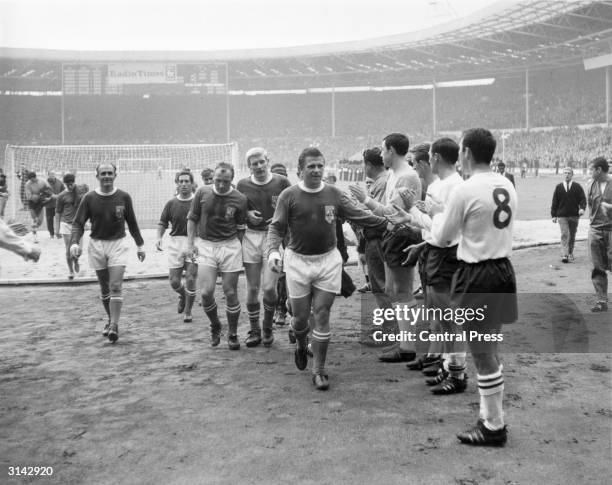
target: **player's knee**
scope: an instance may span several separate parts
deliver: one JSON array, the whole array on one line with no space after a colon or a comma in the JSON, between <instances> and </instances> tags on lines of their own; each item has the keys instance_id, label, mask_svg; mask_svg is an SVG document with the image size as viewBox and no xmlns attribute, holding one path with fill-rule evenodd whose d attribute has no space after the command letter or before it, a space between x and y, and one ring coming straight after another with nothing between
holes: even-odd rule
<instances>
[{"instance_id":1,"label":"player's knee","mask_svg":"<svg viewBox=\"0 0 612 485\"><path fill-rule=\"evenodd\" d=\"M114 296L121 295L122 289L122 282L112 282L109 284L110 294Z\"/></svg>"},{"instance_id":2,"label":"player's knee","mask_svg":"<svg viewBox=\"0 0 612 485\"><path fill-rule=\"evenodd\" d=\"M181 281L180 277L172 276L169 279L172 289L176 291L177 290L179 289L181 285Z\"/></svg>"},{"instance_id":3,"label":"player's knee","mask_svg":"<svg viewBox=\"0 0 612 485\"><path fill-rule=\"evenodd\" d=\"M482 353L478 352L472 354L474 364L478 373L482 375L486 375L494 373L499 369L499 362L496 353Z\"/></svg>"},{"instance_id":4,"label":"player's knee","mask_svg":"<svg viewBox=\"0 0 612 485\"><path fill-rule=\"evenodd\" d=\"M263 298L268 301L276 301L277 299L276 284L273 284L273 282L264 283L262 290L263 292Z\"/></svg>"},{"instance_id":5,"label":"player's knee","mask_svg":"<svg viewBox=\"0 0 612 485\"><path fill-rule=\"evenodd\" d=\"M258 299L259 294L260 290L260 286L258 285L252 285L254 286L249 286L247 290L247 297L249 301L257 301Z\"/></svg>"},{"instance_id":6,"label":"player's knee","mask_svg":"<svg viewBox=\"0 0 612 485\"><path fill-rule=\"evenodd\" d=\"M226 298L228 302L237 300L237 289L232 286L224 286L223 290Z\"/></svg>"},{"instance_id":7,"label":"player's knee","mask_svg":"<svg viewBox=\"0 0 612 485\"><path fill-rule=\"evenodd\" d=\"M212 306L215 302L214 293L212 294L202 294L202 304L205 309Z\"/></svg>"}]
</instances>

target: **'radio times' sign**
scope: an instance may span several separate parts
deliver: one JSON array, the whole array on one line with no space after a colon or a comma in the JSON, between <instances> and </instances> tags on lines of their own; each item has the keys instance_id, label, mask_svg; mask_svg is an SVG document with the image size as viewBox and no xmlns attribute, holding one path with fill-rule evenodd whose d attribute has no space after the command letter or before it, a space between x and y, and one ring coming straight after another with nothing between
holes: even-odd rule
<instances>
[{"instance_id":1,"label":"'radio times' sign","mask_svg":"<svg viewBox=\"0 0 612 485\"><path fill-rule=\"evenodd\" d=\"M107 84L123 85L128 84L158 84L175 83L178 81L177 76L177 68L176 64L155 63L136 63L130 64L123 63L119 64L108 64L108 68L106 80Z\"/></svg>"}]
</instances>

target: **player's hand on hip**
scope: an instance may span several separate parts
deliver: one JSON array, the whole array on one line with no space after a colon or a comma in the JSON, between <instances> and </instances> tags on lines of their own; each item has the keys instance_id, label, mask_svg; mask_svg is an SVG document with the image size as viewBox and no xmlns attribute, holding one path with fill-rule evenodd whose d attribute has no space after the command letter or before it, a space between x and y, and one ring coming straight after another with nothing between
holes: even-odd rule
<instances>
[{"instance_id":1,"label":"player's hand on hip","mask_svg":"<svg viewBox=\"0 0 612 485\"><path fill-rule=\"evenodd\" d=\"M253 225L259 225L263 220L263 219L260 212L256 210L249 210L251 211L247 211L247 220Z\"/></svg>"},{"instance_id":2,"label":"player's hand on hip","mask_svg":"<svg viewBox=\"0 0 612 485\"><path fill-rule=\"evenodd\" d=\"M163 251L162 244L162 240L160 239L159 238L156 242L155 246L157 251Z\"/></svg>"},{"instance_id":3,"label":"player's hand on hip","mask_svg":"<svg viewBox=\"0 0 612 485\"><path fill-rule=\"evenodd\" d=\"M579 216L582 216L585 212L583 209L579 209Z\"/></svg>"},{"instance_id":4,"label":"player's hand on hip","mask_svg":"<svg viewBox=\"0 0 612 485\"><path fill-rule=\"evenodd\" d=\"M81 255L81 249L78 244L73 244L70 248L70 254L71 258L76 259L78 259Z\"/></svg>"},{"instance_id":5,"label":"player's hand on hip","mask_svg":"<svg viewBox=\"0 0 612 485\"><path fill-rule=\"evenodd\" d=\"M364 188L358 185L351 184L350 186L349 184L349 190L352 196L356 199L361 203L362 203L366 200L367 194Z\"/></svg>"},{"instance_id":6,"label":"player's hand on hip","mask_svg":"<svg viewBox=\"0 0 612 485\"><path fill-rule=\"evenodd\" d=\"M145 260L146 254L143 248L138 248L137 251L137 257L140 262L142 262Z\"/></svg>"},{"instance_id":7,"label":"player's hand on hip","mask_svg":"<svg viewBox=\"0 0 612 485\"><path fill-rule=\"evenodd\" d=\"M557 223L557 219L555 216L553 219L552 217L552 222L555 223Z\"/></svg>"},{"instance_id":8,"label":"player's hand on hip","mask_svg":"<svg viewBox=\"0 0 612 485\"><path fill-rule=\"evenodd\" d=\"M27 260L31 260L35 262L39 260L41 254L41 250L37 247L33 247L29 252L24 255L24 259Z\"/></svg>"}]
</instances>

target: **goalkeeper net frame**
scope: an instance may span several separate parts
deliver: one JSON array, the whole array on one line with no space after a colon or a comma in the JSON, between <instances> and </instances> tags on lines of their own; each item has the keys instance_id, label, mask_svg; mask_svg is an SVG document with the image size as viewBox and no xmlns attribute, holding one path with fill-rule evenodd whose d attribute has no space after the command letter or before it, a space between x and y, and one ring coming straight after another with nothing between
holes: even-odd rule
<instances>
[{"instance_id":1,"label":"goalkeeper net frame","mask_svg":"<svg viewBox=\"0 0 612 485\"><path fill-rule=\"evenodd\" d=\"M99 186L95 173L96 167L101 163L113 163L117 168L116 187L127 192L131 195L139 224L146 225L156 224L166 202L175 195L174 179L177 172L186 168L192 171L195 184L202 185L200 174L204 168L214 168L220 161L234 164L237 179L239 175L239 159L237 143L221 144L134 145L65 145L31 146L6 145L4 170L10 195L5 210L5 219L26 222L30 220L28 205L25 199L25 171L35 171L38 177L46 180L51 170L61 182L64 173L74 173L78 185L86 183L91 191Z\"/></svg>"}]
</instances>

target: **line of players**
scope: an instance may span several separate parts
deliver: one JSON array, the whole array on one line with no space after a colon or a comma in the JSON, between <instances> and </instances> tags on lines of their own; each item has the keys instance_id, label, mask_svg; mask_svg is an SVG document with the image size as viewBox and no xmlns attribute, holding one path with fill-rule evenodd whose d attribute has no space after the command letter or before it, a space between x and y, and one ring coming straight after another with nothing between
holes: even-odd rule
<instances>
[{"instance_id":1,"label":"line of players","mask_svg":"<svg viewBox=\"0 0 612 485\"><path fill-rule=\"evenodd\" d=\"M379 260L368 259L370 273L384 271L384 287L375 293L387 295L379 304L417 305L413 295L414 265L403 265L405 245L416 246L420 241L420 228L425 231L425 244L419 257L427 304L440 307L459 306L470 308L488 306L487 318L475 331L498 334L502 323L516 319L515 277L508 257L511 253L513 216L516 212L516 192L508 180L491 172L490 165L496 142L488 130L477 129L464 132L459 145L448 139L437 140L427 154L441 181L430 184L425 201L420 204L422 185L417 173L406 161L409 145L407 136L395 132L384 138L378 155L384 168L374 175L371 197L354 185L350 192L362 205L332 185L323 183L325 160L318 148L306 148L297 162L302 181L292 187L286 178L271 173L265 150L257 148L246 153L251 176L232 186L234 171L232 165L221 163L214 170L213 185L200 187L193 195L193 175L187 171L177 174L177 195L163 208L158 235L158 249L165 229L172 225L169 253L171 286L179 295L179 307L189 322L196 291L196 272L205 312L210 321L212 346L220 344L221 324L214 295L215 283L220 272L225 296L229 349L240 349L237 334L240 306L237 293L238 275L244 265L247 282L247 309L251 328L245 343L249 346L273 344L272 318L276 299L276 280L284 265L289 299L293 315L291 326L297 341L294 353L295 364L301 371L307 367L309 333L313 353L312 378L316 389L326 390L330 381L324 365L331 336L329 321L331 307L341 285L342 259L336 248L335 224L338 217L352 222L376 235L368 240ZM122 280L128 251L125 242L125 222L136 242L138 259L144 260L143 244L129 194L115 188L116 168L111 164L102 164L96 169L100 187L84 196L75 215L70 244L71 257L77 259L81 252L79 245L87 219L93 223L88 258L96 271L108 320L104 333L112 342L117 340L122 301ZM480 418L475 426L458 436L462 442L477 445L502 445L507 441L502 412L503 377L494 342L483 348L471 347L477 371L480 396ZM465 390L465 349L447 348L451 366L438 379L440 394ZM414 352L401 346L391 351L389 360L404 360ZM453 170L458 157L470 178L464 182ZM431 349L432 353L413 364L424 366L438 359L439 350ZM263 339L259 325L260 309L258 294L263 289ZM366 167L377 158L374 149L365 155ZM186 270L186 283L181 283L182 269ZM410 322L399 321L400 330Z\"/></svg>"},{"instance_id":2,"label":"line of players","mask_svg":"<svg viewBox=\"0 0 612 485\"><path fill-rule=\"evenodd\" d=\"M171 224L170 265L171 284L185 310L186 320L190 320L195 291L196 262L205 311L211 321L212 346L220 344L220 324L213 292L217 273L221 271L229 329L228 348L238 350L237 328L240 307L236 293L237 275L244 263L247 277L247 306L251 327L246 345L253 346L261 343L258 294L261 285L264 291L263 343L272 344L273 282L284 264L289 296L293 312L292 327L296 339L295 362L298 369L306 369L308 333L312 332L313 381L317 389L326 390L330 383L324 366L330 338L329 314L335 296L340 290L342 260L335 248L335 222L340 217L366 229L366 253L373 290L380 305L416 306L411 289L416 258L427 305L437 308L487 308L486 319L474 327L468 323L462 328L485 334L498 334L502 324L517 320L515 273L509 260L518 197L510 181L491 171L490 163L497 143L489 130L473 129L463 132L459 145L444 137L425 149L419 145L412 156L416 172L406 161L410 142L398 132L384 137L381 148L364 151L366 174L374 180L368 194L357 186L350 186L351 195L370 210L358 206L348 195L323 182L325 159L317 148L305 148L297 161L302 182L293 186L269 172L265 149L252 149L246 156L253 175L239 182L237 191L232 185L234 174L232 165L219 164L213 173L213 184L192 194L193 176L188 170L177 175L177 196L164 209L160 223L158 249L165 229ZM77 260L81 253L79 245L86 221L93 223L88 257L99 278L103 303L109 318L104 333L113 342L117 340L122 301L122 279L128 252L125 242L125 223L138 246L137 257L144 260L143 244L129 194L115 188L116 168L111 164L102 164L95 169L100 187L84 196L80 204L70 200L73 209L78 205L70 232L70 257ZM458 435L461 442L474 445L503 445L508 440L502 412L503 376L495 342L468 342L477 371L481 416L474 427ZM449 365L432 379L436 395L461 392L466 388L465 349L455 345L430 349L429 354L408 362L411 369L440 366L440 353L447 353ZM414 351L402 345L389 351L381 360L392 362L414 359ZM11 234L0 225L0 239L11 241L8 247L36 260L39 253L12 241ZM451 324L430 321L432 329L457 330ZM469 180L463 181L454 168L458 159ZM187 276L185 286L180 282L184 262ZM421 229L424 241L420 243L417 229ZM281 257L283 239L287 244Z\"/></svg>"}]
</instances>

